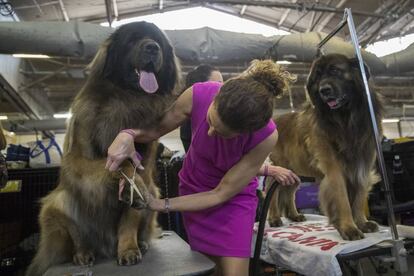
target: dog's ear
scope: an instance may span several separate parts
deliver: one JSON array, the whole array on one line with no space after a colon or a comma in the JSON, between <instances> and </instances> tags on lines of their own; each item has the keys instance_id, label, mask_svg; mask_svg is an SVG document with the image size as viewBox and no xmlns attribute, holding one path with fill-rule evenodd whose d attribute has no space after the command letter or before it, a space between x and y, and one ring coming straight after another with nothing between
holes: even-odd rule
<instances>
[{"instance_id":1,"label":"dog's ear","mask_svg":"<svg viewBox=\"0 0 414 276\"><path fill-rule=\"evenodd\" d=\"M180 73L179 62L175 55L174 50L165 34L164 33L162 40L162 44L164 64L160 72L161 78L161 84L160 82L161 91L170 93L174 91L174 89L179 82L179 77Z\"/></svg>"},{"instance_id":2,"label":"dog's ear","mask_svg":"<svg viewBox=\"0 0 414 276\"><path fill-rule=\"evenodd\" d=\"M306 86L307 92L313 104L315 104L316 103L317 91L315 91L315 84L318 82L321 75L320 65L322 57L319 58L313 61L310 72L309 77L308 75Z\"/></svg>"},{"instance_id":3,"label":"dog's ear","mask_svg":"<svg viewBox=\"0 0 414 276\"><path fill-rule=\"evenodd\" d=\"M119 70L118 62L119 60L119 55L122 50L118 49L113 37L109 39L111 40L108 44L106 52L106 57L104 66L102 72L102 77L106 79L113 75L114 71L115 70Z\"/></svg>"},{"instance_id":4,"label":"dog's ear","mask_svg":"<svg viewBox=\"0 0 414 276\"><path fill-rule=\"evenodd\" d=\"M358 74L361 74L359 63L358 59L356 57L349 60L350 62L351 67L357 70ZM368 80L369 80L371 75L370 70L366 63L364 63L364 67L367 79Z\"/></svg>"}]
</instances>

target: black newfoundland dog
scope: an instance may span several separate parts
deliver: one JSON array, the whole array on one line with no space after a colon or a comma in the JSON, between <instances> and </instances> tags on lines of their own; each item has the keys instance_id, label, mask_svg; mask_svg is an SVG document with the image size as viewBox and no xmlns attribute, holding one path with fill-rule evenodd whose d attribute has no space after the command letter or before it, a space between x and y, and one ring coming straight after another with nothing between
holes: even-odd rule
<instances>
[{"instance_id":1,"label":"black newfoundland dog","mask_svg":"<svg viewBox=\"0 0 414 276\"><path fill-rule=\"evenodd\" d=\"M375 142L369 113L367 100L357 60L348 58L340 54L333 54L320 57L314 62L307 83L307 89L311 102L305 105L303 111L283 115L275 120L278 126L279 134L279 140L270 157L273 163L290 169L300 175L314 177L321 182L319 196L321 208L345 240L356 240L364 237L363 232L373 232L378 230L378 226L375 222L367 220L365 213L368 193L372 186L379 181L375 166L376 155ZM297 187L279 187L275 194L270 210L269 219L271 226L277 226L281 224L280 216L284 215L296 221L303 221L305 217L297 212L294 199ZM371 93L378 124L381 127L381 105L375 93Z\"/></svg>"},{"instance_id":2,"label":"black newfoundland dog","mask_svg":"<svg viewBox=\"0 0 414 276\"><path fill-rule=\"evenodd\" d=\"M158 124L166 109L173 99L172 93L177 83L179 73L173 49L164 33L154 25L146 22L138 22L125 25L116 30L102 46L90 66L90 74L85 85L76 97L71 108L73 114L65 140L65 149L58 187L42 200L42 206L39 219L41 230L41 239L37 253L28 270L27 275L42 275L50 266L69 261L79 265L91 265L97 257L105 258L117 256L119 265L130 265L138 263L142 257L142 249L147 247L147 242L156 229L156 213L146 210L135 210L118 199L118 185L120 178L119 173L110 173L104 169L108 148L120 130L130 128L147 128ZM153 181L156 147L155 143L136 145L143 158L144 171L140 171L135 180L140 189L159 196ZM133 175L133 168L125 161L121 168L128 174Z\"/></svg>"}]
</instances>

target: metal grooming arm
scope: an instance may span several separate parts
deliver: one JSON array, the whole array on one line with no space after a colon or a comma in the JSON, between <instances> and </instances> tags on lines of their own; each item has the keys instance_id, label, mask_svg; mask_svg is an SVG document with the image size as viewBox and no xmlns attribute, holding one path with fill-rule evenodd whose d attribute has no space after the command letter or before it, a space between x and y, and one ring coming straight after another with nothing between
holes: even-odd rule
<instances>
[{"instance_id":1,"label":"metal grooming arm","mask_svg":"<svg viewBox=\"0 0 414 276\"><path fill-rule=\"evenodd\" d=\"M372 101L365 70L364 64L359 46L357 35L353 20L351 9L347 8L344 12L344 18L335 28L332 32L327 35L318 45L318 53L320 53L323 46L346 25L348 25L352 42L359 65L368 102L368 106L376 143L377 157L386 195L390 227L393 240L392 241L392 259L395 264L395 269L397 273L402 273L408 271L406 256L406 252L403 240L399 239L396 224L389 183L386 171L384 159L381 146L381 142L377 123L374 112Z\"/></svg>"},{"instance_id":2,"label":"metal grooming arm","mask_svg":"<svg viewBox=\"0 0 414 276\"><path fill-rule=\"evenodd\" d=\"M279 184L277 181L273 181L269 189L266 194L262 209L260 211L259 223L257 232L256 239L254 254L252 261L251 259L250 268L250 276L258 276L259 274L260 262L260 255L263 239L263 237L265 226L267 215L271 200L276 189Z\"/></svg>"}]
</instances>

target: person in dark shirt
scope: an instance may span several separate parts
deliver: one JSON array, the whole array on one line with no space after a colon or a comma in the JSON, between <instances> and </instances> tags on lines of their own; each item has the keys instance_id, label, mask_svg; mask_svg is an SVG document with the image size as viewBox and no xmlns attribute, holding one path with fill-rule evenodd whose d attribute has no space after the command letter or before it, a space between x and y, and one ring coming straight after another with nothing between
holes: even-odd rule
<instances>
[{"instance_id":1,"label":"person in dark shirt","mask_svg":"<svg viewBox=\"0 0 414 276\"><path fill-rule=\"evenodd\" d=\"M223 82L223 78L218 68L215 67L208 64L201 64L187 74L185 88L191 87L195 83L199 82L212 81ZM180 128L180 138L186 153L188 150L191 143L191 136L192 132L191 127L191 120L189 119L185 122L184 122Z\"/></svg>"}]
</instances>

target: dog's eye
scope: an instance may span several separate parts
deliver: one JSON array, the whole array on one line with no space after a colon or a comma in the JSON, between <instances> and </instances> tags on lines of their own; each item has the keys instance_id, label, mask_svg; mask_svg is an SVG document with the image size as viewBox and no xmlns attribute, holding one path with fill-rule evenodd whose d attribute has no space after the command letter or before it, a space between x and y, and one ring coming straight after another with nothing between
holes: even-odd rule
<instances>
[{"instance_id":1,"label":"dog's eye","mask_svg":"<svg viewBox=\"0 0 414 276\"><path fill-rule=\"evenodd\" d=\"M329 69L329 73L334 76L336 76L341 75L342 71L338 68L334 67L332 67Z\"/></svg>"}]
</instances>

